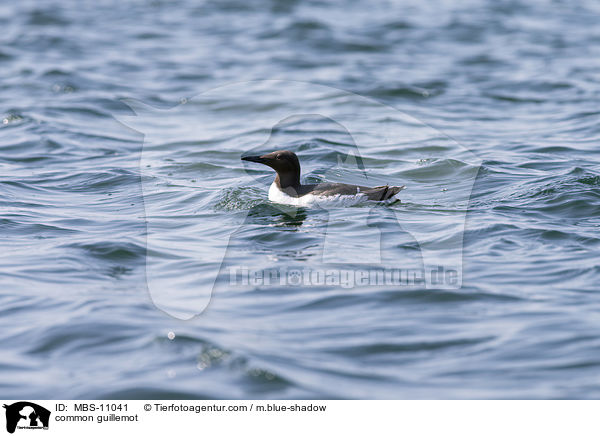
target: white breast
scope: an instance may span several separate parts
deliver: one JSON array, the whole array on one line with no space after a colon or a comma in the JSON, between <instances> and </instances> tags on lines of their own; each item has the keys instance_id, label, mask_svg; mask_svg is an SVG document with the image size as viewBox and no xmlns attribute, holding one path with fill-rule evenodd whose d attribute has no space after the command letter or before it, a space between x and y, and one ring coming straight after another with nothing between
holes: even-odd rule
<instances>
[{"instance_id":1,"label":"white breast","mask_svg":"<svg viewBox=\"0 0 600 436\"><path fill-rule=\"evenodd\" d=\"M276 186L275 181L270 185L268 196L269 200L276 203L290 205L300 207L310 207L315 206L327 208L328 207L347 207L362 203L369 199L366 195L357 193L356 195L341 195L337 194L332 196L321 196L309 194L299 197L293 197L283 192Z\"/></svg>"}]
</instances>

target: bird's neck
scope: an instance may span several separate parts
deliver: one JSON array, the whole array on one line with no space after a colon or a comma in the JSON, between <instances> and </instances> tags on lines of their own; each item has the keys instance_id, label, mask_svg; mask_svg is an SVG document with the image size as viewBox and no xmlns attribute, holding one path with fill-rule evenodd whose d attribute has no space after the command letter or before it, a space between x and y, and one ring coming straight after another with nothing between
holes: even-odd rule
<instances>
[{"instance_id":1,"label":"bird's neck","mask_svg":"<svg viewBox=\"0 0 600 436\"><path fill-rule=\"evenodd\" d=\"M281 174L278 171L274 182L279 189L283 191L290 188L297 190L300 186L300 173L301 172L297 171L292 173L288 172Z\"/></svg>"}]
</instances>

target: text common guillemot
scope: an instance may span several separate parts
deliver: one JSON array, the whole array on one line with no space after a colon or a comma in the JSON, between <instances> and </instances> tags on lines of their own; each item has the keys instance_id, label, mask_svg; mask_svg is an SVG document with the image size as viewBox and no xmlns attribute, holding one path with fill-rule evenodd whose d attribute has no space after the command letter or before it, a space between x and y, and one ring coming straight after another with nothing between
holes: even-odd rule
<instances>
[{"instance_id":1,"label":"text common guillemot","mask_svg":"<svg viewBox=\"0 0 600 436\"><path fill-rule=\"evenodd\" d=\"M269 190L269 201L296 206L309 206L313 204L321 204L329 202L346 205L358 204L368 200L377 201L397 200L396 196L405 186L386 186L368 187L338 183L300 184L300 164L296 154L288 150L279 150L260 156L245 156L240 159L247 161L261 163L270 167L278 173Z\"/></svg>"}]
</instances>

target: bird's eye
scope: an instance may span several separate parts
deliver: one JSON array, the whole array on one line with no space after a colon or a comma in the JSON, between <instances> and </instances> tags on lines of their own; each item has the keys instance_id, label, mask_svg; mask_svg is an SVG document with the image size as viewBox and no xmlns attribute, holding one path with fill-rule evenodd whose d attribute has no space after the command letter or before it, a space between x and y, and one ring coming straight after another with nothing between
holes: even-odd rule
<instances>
[{"instance_id":1,"label":"bird's eye","mask_svg":"<svg viewBox=\"0 0 600 436\"><path fill-rule=\"evenodd\" d=\"M281 155L277 155L276 158L276 159L280 160L281 159Z\"/></svg>"}]
</instances>

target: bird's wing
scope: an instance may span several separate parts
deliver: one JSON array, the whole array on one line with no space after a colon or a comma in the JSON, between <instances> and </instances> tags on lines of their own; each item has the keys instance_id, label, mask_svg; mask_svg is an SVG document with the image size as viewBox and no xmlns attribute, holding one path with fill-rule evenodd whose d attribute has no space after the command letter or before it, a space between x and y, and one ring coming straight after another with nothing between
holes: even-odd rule
<instances>
[{"instance_id":1,"label":"bird's wing","mask_svg":"<svg viewBox=\"0 0 600 436\"><path fill-rule=\"evenodd\" d=\"M324 196L339 195L348 195L365 194L370 200L379 201L386 200L392 197L406 187L404 186L391 186L366 187L362 186L337 183L319 183L321 184L307 185L303 185L300 193L300 196L310 193L311 194Z\"/></svg>"}]
</instances>

